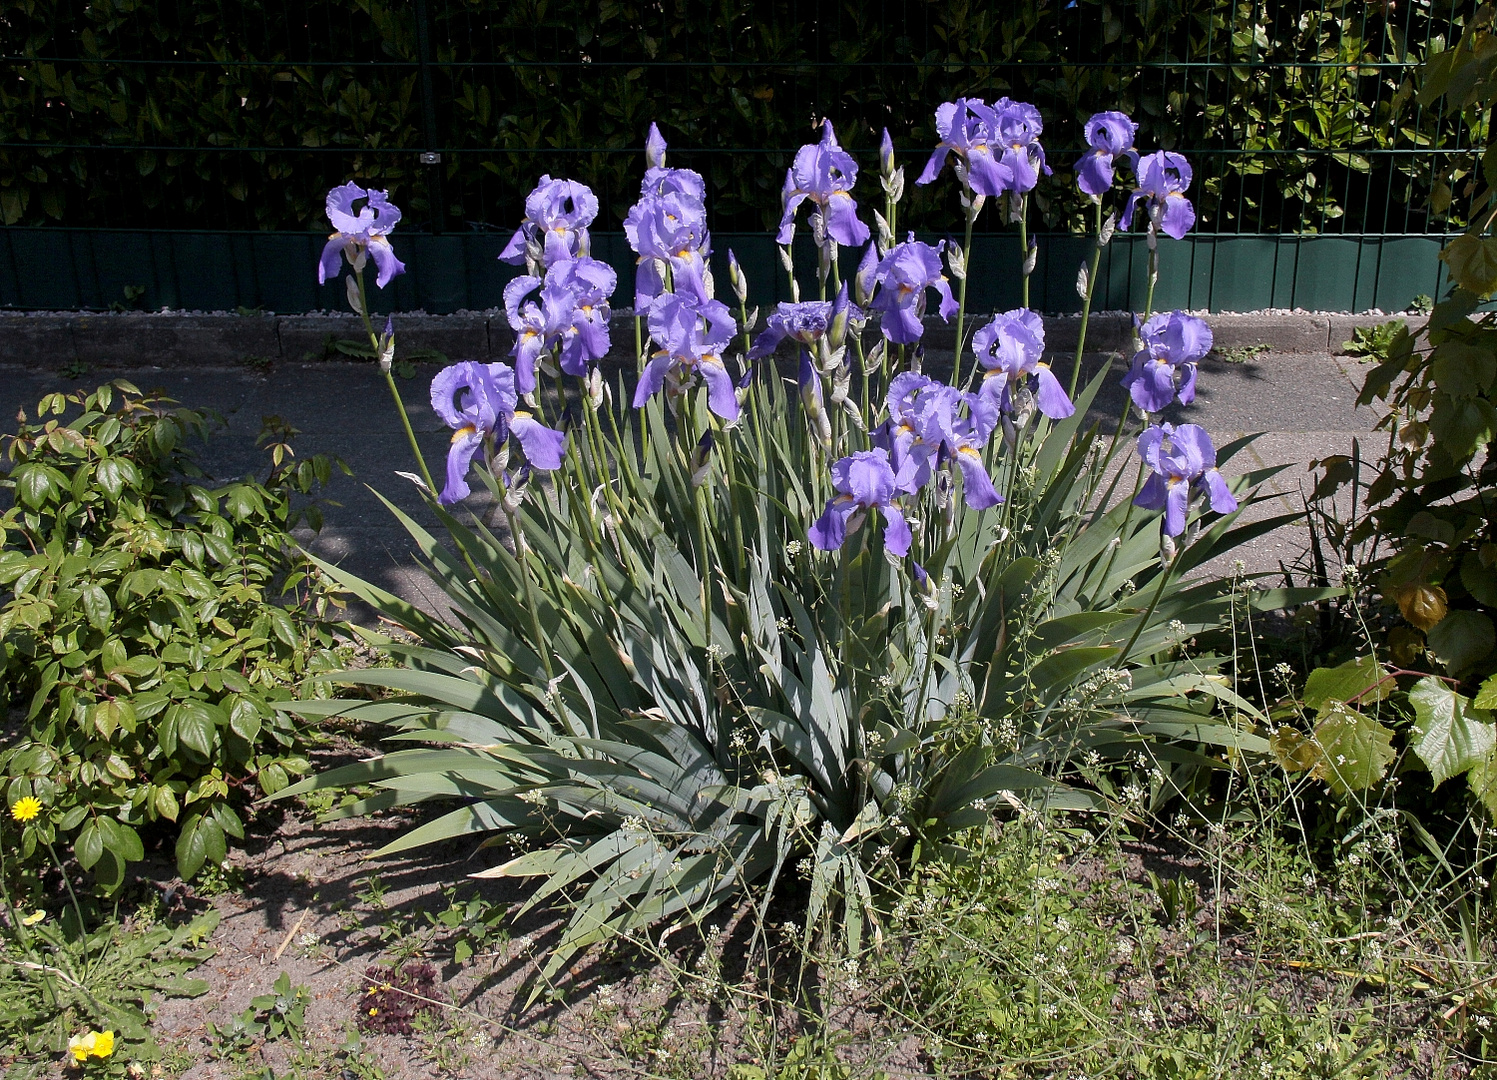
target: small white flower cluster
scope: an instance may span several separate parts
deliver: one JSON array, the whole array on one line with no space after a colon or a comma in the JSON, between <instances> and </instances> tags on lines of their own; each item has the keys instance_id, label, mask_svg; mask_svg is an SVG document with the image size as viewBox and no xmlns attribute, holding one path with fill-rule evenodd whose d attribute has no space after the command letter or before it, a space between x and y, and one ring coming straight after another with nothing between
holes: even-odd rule
<instances>
[{"instance_id":1,"label":"small white flower cluster","mask_svg":"<svg viewBox=\"0 0 1497 1080\"><path fill-rule=\"evenodd\" d=\"M538 806L543 805L546 801L544 793L538 789L529 789L520 793L517 797L519 800L528 804Z\"/></svg>"},{"instance_id":2,"label":"small white flower cluster","mask_svg":"<svg viewBox=\"0 0 1497 1080\"><path fill-rule=\"evenodd\" d=\"M710 662L715 665L721 665L722 662L726 655L726 650L720 645L714 643L708 646L706 652Z\"/></svg>"},{"instance_id":3,"label":"small white flower cluster","mask_svg":"<svg viewBox=\"0 0 1497 1080\"><path fill-rule=\"evenodd\" d=\"M799 539L795 539L786 544L786 553L792 557L797 557L803 549L803 543Z\"/></svg>"}]
</instances>

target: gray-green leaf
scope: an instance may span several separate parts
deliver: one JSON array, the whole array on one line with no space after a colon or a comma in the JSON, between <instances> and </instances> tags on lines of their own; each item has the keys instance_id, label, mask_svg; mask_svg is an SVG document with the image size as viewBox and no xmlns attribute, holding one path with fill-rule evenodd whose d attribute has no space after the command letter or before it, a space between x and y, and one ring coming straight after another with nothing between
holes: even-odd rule
<instances>
[{"instance_id":1,"label":"gray-green leaf","mask_svg":"<svg viewBox=\"0 0 1497 1080\"><path fill-rule=\"evenodd\" d=\"M1451 776L1465 772L1486 758L1497 744L1489 712L1472 707L1469 701L1445 683L1431 676L1420 680L1408 694L1416 716L1413 748L1433 774L1435 787Z\"/></svg>"}]
</instances>

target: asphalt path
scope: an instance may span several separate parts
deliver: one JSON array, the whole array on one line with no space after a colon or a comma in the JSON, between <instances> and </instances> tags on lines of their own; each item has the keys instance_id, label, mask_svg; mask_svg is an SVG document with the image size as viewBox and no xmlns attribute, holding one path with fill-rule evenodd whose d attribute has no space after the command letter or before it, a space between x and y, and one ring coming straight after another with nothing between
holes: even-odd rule
<instances>
[{"instance_id":1,"label":"asphalt path","mask_svg":"<svg viewBox=\"0 0 1497 1080\"><path fill-rule=\"evenodd\" d=\"M93 369L73 379L55 371L0 364L0 432L15 430L11 421L21 409L34 418L38 399L54 391L73 392L119 376L146 390L158 389L187 406L215 411L224 424L200 451L201 466L220 482L269 471L268 456L254 445L264 418L275 415L299 430L293 442L298 455L333 454L351 466L353 477L337 474L326 493L325 526L320 535L306 538L314 552L428 609L440 608L439 593L413 563L411 540L379 499L377 491L425 524L435 526L410 481L398 475L415 467L383 377L371 363L279 362L265 370L243 366ZM1256 516L1298 511L1314 482L1308 464L1332 454L1348 453L1359 439L1364 457L1376 458L1387 437L1372 430L1379 414L1354 405L1363 365L1346 356L1264 352L1237 363L1208 358L1199 377L1197 401L1187 408L1176 407L1166 419L1202 425L1219 447L1242 435L1256 434L1256 440L1223 468L1228 474L1277 465L1289 466L1264 489L1271 497L1249 512ZM449 434L429 406L428 384L435 367L418 367L414 378L398 380L426 459L440 476ZM1293 566L1304 554L1307 532L1301 527L1280 528L1235 554L1254 572ZM1122 392L1110 376L1092 410L1109 431L1122 410ZM1085 375L1108 363L1121 375L1120 356L1088 356ZM934 352L927 357L927 371L940 376L950 358ZM1067 376L1069 358L1055 358L1056 369Z\"/></svg>"}]
</instances>

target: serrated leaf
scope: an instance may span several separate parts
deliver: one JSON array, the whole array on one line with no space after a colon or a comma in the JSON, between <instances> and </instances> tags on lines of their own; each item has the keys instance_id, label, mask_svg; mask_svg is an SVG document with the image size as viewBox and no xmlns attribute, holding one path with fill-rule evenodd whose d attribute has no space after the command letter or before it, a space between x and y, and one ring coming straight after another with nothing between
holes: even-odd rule
<instances>
[{"instance_id":1,"label":"serrated leaf","mask_svg":"<svg viewBox=\"0 0 1497 1080\"><path fill-rule=\"evenodd\" d=\"M1332 702L1317 720L1314 736L1321 756L1314 767L1314 774L1338 794L1364 790L1380 781L1396 755L1392 748L1392 730L1362 713Z\"/></svg>"},{"instance_id":2,"label":"serrated leaf","mask_svg":"<svg viewBox=\"0 0 1497 1080\"><path fill-rule=\"evenodd\" d=\"M1497 674L1488 677L1478 691L1473 703L1476 708L1487 710L1497 709Z\"/></svg>"},{"instance_id":3,"label":"serrated leaf","mask_svg":"<svg viewBox=\"0 0 1497 1080\"><path fill-rule=\"evenodd\" d=\"M1371 656L1357 658L1333 668L1317 668L1310 672L1302 698L1308 709L1319 712L1330 702L1349 702L1355 698L1359 704L1384 700L1393 690L1392 680L1387 678L1387 671Z\"/></svg>"},{"instance_id":4,"label":"serrated leaf","mask_svg":"<svg viewBox=\"0 0 1497 1080\"><path fill-rule=\"evenodd\" d=\"M1480 612L1464 609L1450 610L1441 621L1427 632L1427 645L1442 660L1453 675L1459 675L1470 669L1490 653L1497 642L1497 630L1488 616Z\"/></svg>"},{"instance_id":5,"label":"serrated leaf","mask_svg":"<svg viewBox=\"0 0 1497 1080\"><path fill-rule=\"evenodd\" d=\"M1424 677L1409 691L1409 700L1415 711L1412 748L1430 770L1436 787L1446 779L1466 771L1490 755L1497 742L1489 712L1472 707L1468 700L1443 681L1432 677Z\"/></svg>"},{"instance_id":6,"label":"serrated leaf","mask_svg":"<svg viewBox=\"0 0 1497 1080\"><path fill-rule=\"evenodd\" d=\"M1453 240L1439 256L1449 268L1452 279L1462 288L1480 297L1485 297L1497 289L1497 238L1485 237L1472 233L1466 233Z\"/></svg>"}]
</instances>

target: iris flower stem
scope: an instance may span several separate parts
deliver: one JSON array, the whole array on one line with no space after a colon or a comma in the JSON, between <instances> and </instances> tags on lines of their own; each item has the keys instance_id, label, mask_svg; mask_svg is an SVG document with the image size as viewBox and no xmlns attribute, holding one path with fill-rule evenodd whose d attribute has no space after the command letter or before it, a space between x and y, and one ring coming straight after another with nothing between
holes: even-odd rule
<instances>
[{"instance_id":1,"label":"iris flower stem","mask_svg":"<svg viewBox=\"0 0 1497 1080\"><path fill-rule=\"evenodd\" d=\"M974 197L970 184L964 181L963 188L968 201L963 248L963 273L959 283L958 310L955 332L955 342L954 367L952 385L960 387L963 346L963 332L967 294L967 287L971 274L971 256L973 228L978 211L973 204ZM1027 307L1027 279L1025 301Z\"/></svg>"},{"instance_id":2,"label":"iris flower stem","mask_svg":"<svg viewBox=\"0 0 1497 1080\"><path fill-rule=\"evenodd\" d=\"M1021 197L1018 223L1021 248L1021 289L1022 301L1021 306L1027 309L1030 303L1030 291L1029 287L1030 275L1028 269L1029 251L1027 225L1027 219L1028 199L1026 195Z\"/></svg>"},{"instance_id":3,"label":"iris flower stem","mask_svg":"<svg viewBox=\"0 0 1497 1080\"><path fill-rule=\"evenodd\" d=\"M501 505L503 506L522 579L522 587L525 606L530 619L534 648L541 660L548 683L548 691L554 677L553 668L549 654L544 645L541 625L530 578L530 570L523 529L518 512L510 508L506 497L506 488L502 473L498 473L495 477L498 483Z\"/></svg>"},{"instance_id":4,"label":"iris flower stem","mask_svg":"<svg viewBox=\"0 0 1497 1080\"><path fill-rule=\"evenodd\" d=\"M429 492L435 495L437 490L418 443L390 367L381 362L380 367L396 405L403 428L411 447L420 472ZM356 270L355 276L359 298L359 312L377 360L379 360L379 336L375 331L367 313L368 308L366 287L362 270Z\"/></svg>"},{"instance_id":5,"label":"iris flower stem","mask_svg":"<svg viewBox=\"0 0 1497 1080\"><path fill-rule=\"evenodd\" d=\"M699 572L700 578L700 599L706 655L705 660L707 681L711 680L712 627L711 622L711 558L708 550L707 517L710 508L706 482L694 491L698 547L700 554Z\"/></svg>"},{"instance_id":6,"label":"iris flower stem","mask_svg":"<svg viewBox=\"0 0 1497 1080\"><path fill-rule=\"evenodd\" d=\"M1093 251L1085 296L1076 352L1070 382L1068 396L1074 399L1079 378L1091 309L1102 250L1100 239L1103 225L1103 202L1098 198L1096 204L1096 215L1098 239Z\"/></svg>"},{"instance_id":7,"label":"iris flower stem","mask_svg":"<svg viewBox=\"0 0 1497 1080\"><path fill-rule=\"evenodd\" d=\"M926 654L924 660L919 695L920 708L916 720L919 725L916 729L917 734L922 732L929 719L929 705L932 695L930 687L933 671L939 613L939 600L936 607L931 609L927 627Z\"/></svg>"},{"instance_id":8,"label":"iris flower stem","mask_svg":"<svg viewBox=\"0 0 1497 1080\"><path fill-rule=\"evenodd\" d=\"M1125 534L1131 519L1134 507L1133 499L1137 493L1144 469L1144 463L1140 460L1132 489L1134 496L1130 497L1123 521L1120 526L1118 535L1120 539ZM1116 557L1117 552L1121 546L1121 542L1116 546L1110 548L1107 561L1104 565L1103 572L1099 579L1099 587L1104 586Z\"/></svg>"},{"instance_id":9,"label":"iris flower stem","mask_svg":"<svg viewBox=\"0 0 1497 1080\"><path fill-rule=\"evenodd\" d=\"M1156 609L1165 587L1173 573L1174 559L1168 564L1162 564L1161 569L1160 580L1148 607L1141 617L1128 642L1120 654L1114 665L1120 667L1126 662L1144 627Z\"/></svg>"}]
</instances>

